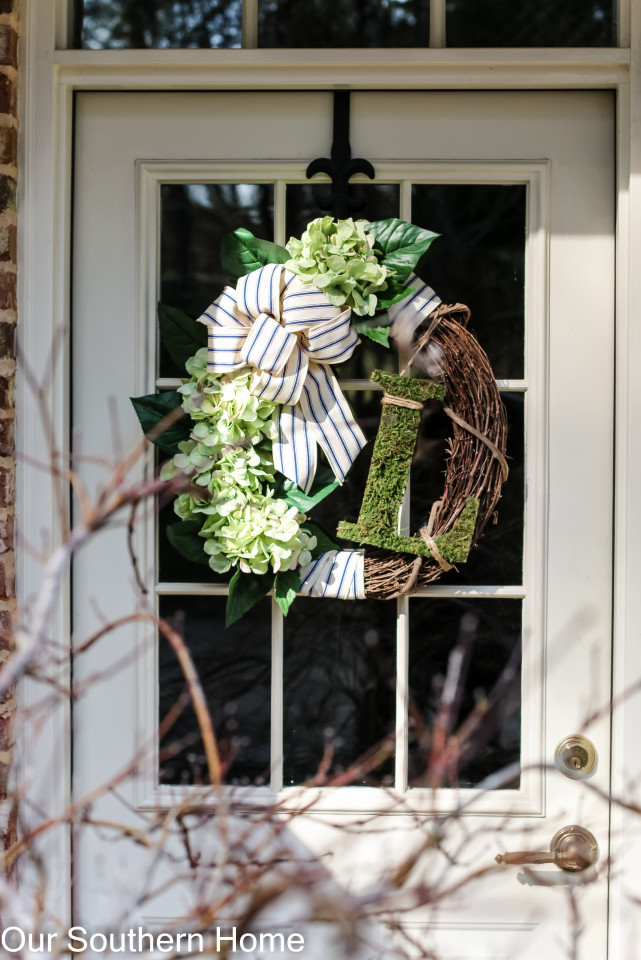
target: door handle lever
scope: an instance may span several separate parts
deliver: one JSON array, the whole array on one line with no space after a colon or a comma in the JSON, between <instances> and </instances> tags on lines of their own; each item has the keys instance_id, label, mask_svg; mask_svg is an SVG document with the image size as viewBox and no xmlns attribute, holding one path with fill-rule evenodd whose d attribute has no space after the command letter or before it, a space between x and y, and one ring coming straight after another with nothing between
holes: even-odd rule
<instances>
[{"instance_id":1,"label":"door handle lever","mask_svg":"<svg viewBox=\"0 0 641 960\"><path fill-rule=\"evenodd\" d=\"M550 844L550 851L525 851L507 852L496 856L497 863L512 864L541 864L552 863L564 870L570 872L578 872L594 865L598 859L599 853L597 841L591 832L579 825L572 825L561 828L554 836Z\"/></svg>"}]
</instances>

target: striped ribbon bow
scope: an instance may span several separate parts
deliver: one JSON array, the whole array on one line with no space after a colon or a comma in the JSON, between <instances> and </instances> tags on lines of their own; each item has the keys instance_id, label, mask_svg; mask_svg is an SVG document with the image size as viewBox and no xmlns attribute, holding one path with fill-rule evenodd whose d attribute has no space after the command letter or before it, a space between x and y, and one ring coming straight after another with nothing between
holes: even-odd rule
<instances>
[{"instance_id":1,"label":"striped ribbon bow","mask_svg":"<svg viewBox=\"0 0 641 960\"><path fill-rule=\"evenodd\" d=\"M348 360L360 340L350 321L350 311L333 306L319 289L306 284L279 264L265 266L241 278L235 290L228 286L200 318L209 328L208 370L215 373L229 372L249 365L255 368L251 389L254 394L281 405L276 414L278 421L278 437L273 446L274 464L279 471L308 493L312 485L317 465L317 445L321 446L338 480L342 482L366 441L329 365Z\"/></svg>"}]
</instances>

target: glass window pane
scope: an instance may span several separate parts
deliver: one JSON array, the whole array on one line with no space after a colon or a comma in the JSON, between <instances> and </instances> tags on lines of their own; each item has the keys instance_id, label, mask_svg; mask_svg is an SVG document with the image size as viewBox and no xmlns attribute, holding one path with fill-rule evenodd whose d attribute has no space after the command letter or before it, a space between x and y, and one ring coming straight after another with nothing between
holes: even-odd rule
<instances>
[{"instance_id":1,"label":"glass window pane","mask_svg":"<svg viewBox=\"0 0 641 960\"><path fill-rule=\"evenodd\" d=\"M315 181L301 184L288 184L286 191L286 233L288 238L293 235L299 237L311 220L326 215L318 204L318 200L327 195L332 187L328 182ZM350 195L363 198L365 202L363 208L352 213L353 219L365 219L373 221L399 216L399 199L400 193L398 184L369 183L355 182L350 185Z\"/></svg>"},{"instance_id":2,"label":"glass window pane","mask_svg":"<svg viewBox=\"0 0 641 960\"><path fill-rule=\"evenodd\" d=\"M616 45L617 0L539 0L446 0L446 25L447 47L560 47L565 46L592 47Z\"/></svg>"},{"instance_id":3,"label":"glass window pane","mask_svg":"<svg viewBox=\"0 0 641 960\"><path fill-rule=\"evenodd\" d=\"M168 305L179 308L195 318L220 294L228 279L219 260L222 237L240 227L250 229L257 237L273 240L273 186L269 184L193 184L163 184L161 190L160 301ZM184 376L184 371L177 369L166 354L161 352L159 375L163 377Z\"/></svg>"},{"instance_id":4,"label":"glass window pane","mask_svg":"<svg viewBox=\"0 0 641 960\"><path fill-rule=\"evenodd\" d=\"M304 4L298 0L259 0L259 47L321 48L326 47L414 47L427 46L429 42L429 0L308 0Z\"/></svg>"},{"instance_id":5,"label":"glass window pane","mask_svg":"<svg viewBox=\"0 0 641 960\"><path fill-rule=\"evenodd\" d=\"M344 394L357 421L368 441L367 445L358 455L344 483L340 485L327 497L311 510L310 519L322 527L325 532L335 539L338 523L343 520L356 520L359 512L366 483L381 411L380 400L382 393L373 391L345 391ZM341 539L340 544L341 548L348 549L353 544Z\"/></svg>"},{"instance_id":6,"label":"glass window pane","mask_svg":"<svg viewBox=\"0 0 641 960\"><path fill-rule=\"evenodd\" d=\"M76 12L74 46L92 49L157 48L228 48L241 46L242 0L76 0Z\"/></svg>"},{"instance_id":7,"label":"glass window pane","mask_svg":"<svg viewBox=\"0 0 641 960\"><path fill-rule=\"evenodd\" d=\"M412 188L412 220L416 224L442 234L430 248L423 273L445 303L465 302L472 312L470 327L487 353L497 378L522 378L524 367L524 279L526 224L526 187L522 185L418 185Z\"/></svg>"},{"instance_id":8,"label":"glass window pane","mask_svg":"<svg viewBox=\"0 0 641 960\"><path fill-rule=\"evenodd\" d=\"M189 649L204 689L225 771L224 782L231 785L268 784L270 775L271 604L267 598L229 628L224 628L226 597L163 597L160 601L160 613L182 636ZM187 700L178 718L161 739L160 782L167 784L195 784L208 782L206 760L198 726L191 702ZM161 727L172 708L181 703L186 687L183 673L171 645L161 635L159 643L159 720Z\"/></svg>"},{"instance_id":9,"label":"glass window pane","mask_svg":"<svg viewBox=\"0 0 641 960\"><path fill-rule=\"evenodd\" d=\"M491 774L520 759L520 672L521 602L514 600L443 600L421 599L410 600L409 696L409 782L412 787L460 786L474 787ZM449 665L452 687L456 690L449 710L444 710L443 688ZM502 785L506 787L518 787L518 777ZM449 761L441 748L447 744Z\"/></svg>"},{"instance_id":10,"label":"glass window pane","mask_svg":"<svg viewBox=\"0 0 641 960\"><path fill-rule=\"evenodd\" d=\"M508 434L507 453L510 472L508 480L504 483L496 512L497 522L489 521L477 546L473 548L466 563L458 564L458 571L452 571L439 578L440 583L487 585L516 584L522 583L525 491L524 482L524 409L525 393L503 393L502 398L508 417ZM432 503L441 497L443 490L443 472L445 468L448 438L452 435L452 421L443 413L441 404L431 403L425 405L410 474L411 508L410 531L414 533L427 523Z\"/></svg>"},{"instance_id":11,"label":"glass window pane","mask_svg":"<svg viewBox=\"0 0 641 960\"><path fill-rule=\"evenodd\" d=\"M393 341L390 340L390 346L386 347L361 334L360 336L361 342L351 357L344 362L333 366L334 373L339 380L351 379L368 380L373 370L377 369L394 372L398 372L398 354Z\"/></svg>"},{"instance_id":12,"label":"glass window pane","mask_svg":"<svg viewBox=\"0 0 641 960\"><path fill-rule=\"evenodd\" d=\"M387 602L308 599L298 597L284 622L284 786L292 786L312 781L323 783L348 771L348 785L393 785L393 735L395 724L395 658L396 604Z\"/></svg>"}]
</instances>

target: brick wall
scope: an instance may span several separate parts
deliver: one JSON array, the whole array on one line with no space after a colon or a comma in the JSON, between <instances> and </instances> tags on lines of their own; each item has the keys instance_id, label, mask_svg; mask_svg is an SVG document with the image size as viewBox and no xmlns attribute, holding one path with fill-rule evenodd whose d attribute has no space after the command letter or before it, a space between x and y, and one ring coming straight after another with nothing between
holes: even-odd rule
<instances>
[{"instance_id":1,"label":"brick wall","mask_svg":"<svg viewBox=\"0 0 641 960\"><path fill-rule=\"evenodd\" d=\"M17 314L16 194L17 176L17 97L18 89L17 52L18 30L18 0L0 0L0 662L7 657L11 634L11 620L15 607L14 547L13 529L15 502L14 416L14 380L15 376L14 337ZM15 710L15 697L11 694L0 703L0 800L5 798L13 747L13 718ZM9 845L15 837L15 810L0 826L0 845Z\"/></svg>"}]
</instances>

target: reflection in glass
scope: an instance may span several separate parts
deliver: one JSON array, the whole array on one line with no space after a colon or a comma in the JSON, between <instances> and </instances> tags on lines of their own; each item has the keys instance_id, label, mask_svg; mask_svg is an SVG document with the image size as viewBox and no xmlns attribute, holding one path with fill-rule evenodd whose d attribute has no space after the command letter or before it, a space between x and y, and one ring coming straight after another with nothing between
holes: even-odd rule
<instances>
[{"instance_id":1,"label":"reflection in glass","mask_svg":"<svg viewBox=\"0 0 641 960\"><path fill-rule=\"evenodd\" d=\"M259 47L321 48L326 47L412 47L429 46L429 0L308 0L304 4L298 0L259 0Z\"/></svg>"},{"instance_id":2,"label":"reflection in glass","mask_svg":"<svg viewBox=\"0 0 641 960\"><path fill-rule=\"evenodd\" d=\"M525 395L521 393L501 393L508 419L507 455L510 471L508 480L504 483L496 514L496 524L490 519L477 546L473 548L466 563L458 565L458 570L445 574L438 579L440 583L487 585L518 584L522 582L523 565L522 561L524 522L524 407ZM410 493L411 503L410 532L417 532L428 520L432 503L442 497L448 438L453 435L451 420L443 413L441 403L428 403L424 407L410 475Z\"/></svg>"},{"instance_id":3,"label":"reflection in glass","mask_svg":"<svg viewBox=\"0 0 641 960\"><path fill-rule=\"evenodd\" d=\"M379 423L381 406L380 401L382 393L373 391L344 391L345 397L368 441L367 445L359 454L351 468L344 483L336 488L329 496L311 510L310 519L321 527L335 541L338 523L343 520L356 520L359 513L372 455L374 442ZM342 549L348 549L354 545L347 541L342 540L338 542Z\"/></svg>"},{"instance_id":4,"label":"reflection in glass","mask_svg":"<svg viewBox=\"0 0 641 960\"><path fill-rule=\"evenodd\" d=\"M561 47L565 46L588 47L611 46L616 45L617 0L547 0L539 0L535 4L529 0L447 0L446 13L447 47Z\"/></svg>"},{"instance_id":5,"label":"reflection in glass","mask_svg":"<svg viewBox=\"0 0 641 960\"><path fill-rule=\"evenodd\" d=\"M361 342L349 359L342 363L334 365L333 370L338 380L353 379L368 380L372 371L376 369L394 372L398 372L398 355L395 345L391 339L389 349L361 334Z\"/></svg>"},{"instance_id":6,"label":"reflection in glass","mask_svg":"<svg viewBox=\"0 0 641 960\"><path fill-rule=\"evenodd\" d=\"M412 222L442 234L431 246L423 273L444 303L464 302L472 311L470 326L488 355L496 377L518 379L524 376L524 279L526 224L526 187L522 185L419 185L412 187Z\"/></svg>"},{"instance_id":7,"label":"reflection in glass","mask_svg":"<svg viewBox=\"0 0 641 960\"><path fill-rule=\"evenodd\" d=\"M228 48L241 46L242 0L139 0L76 0L74 46L91 49L161 48Z\"/></svg>"},{"instance_id":8,"label":"reflection in glass","mask_svg":"<svg viewBox=\"0 0 641 960\"><path fill-rule=\"evenodd\" d=\"M409 784L413 787L457 786L470 788L479 785L483 779L520 759L520 689L521 600L446 600L417 598L410 601L409 704ZM450 699L452 709L444 710L444 684L448 671L456 695ZM517 777L503 783L502 787L517 787ZM448 763L441 747L448 744Z\"/></svg>"},{"instance_id":9,"label":"reflection in glass","mask_svg":"<svg viewBox=\"0 0 641 960\"><path fill-rule=\"evenodd\" d=\"M270 699L271 671L270 600L264 600L230 628L224 629L226 597L163 597L160 601L160 613L183 638L189 649L204 689L225 771L224 782L231 785L268 784L270 775ZM160 741L160 782L170 784L194 784L207 782L207 768L203 746L193 708L187 698L182 713ZM186 685L183 673L170 644L161 636L159 642L159 721L162 725L170 710L185 698Z\"/></svg>"},{"instance_id":10,"label":"reflection in glass","mask_svg":"<svg viewBox=\"0 0 641 960\"><path fill-rule=\"evenodd\" d=\"M286 232L287 238L291 236L300 236L310 220L327 214L318 206L318 199L326 196L330 189L330 183L319 180L301 184L288 184L286 192ZM375 221L399 216L399 184L389 184L353 182L350 186L351 195L366 199L363 208L353 213L353 219L364 219Z\"/></svg>"},{"instance_id":11,"label":"reflection in glass","mask_svg":"<svg viewBox=\"0 0 641 960\"><path fill-rule=\"evenodd\" d=\"M393 785L393 734L395 723L395 656L396 604L377 601L354 601L307 599L298 597L284 622L284 786L309 782L324 783L348 771L346 782L352 785Z\"/></svg>"},{"instance_id":12,"label":"reflection in glass","mask_svg":"<svg viewBox=\"0 0 641 960\"><path fill-rule=\"evenodd\" d=\"M249 228L257 237L273 240L273 186L269 184L202 184L162 184L161 191L160 301L168 305L179 308L196 318L221 292L228 279L219 260L222 237L240 227ZM176 369L163 352L160 364L160 376L183 376L185 372Z\"/></svg>"}]
</instances>

